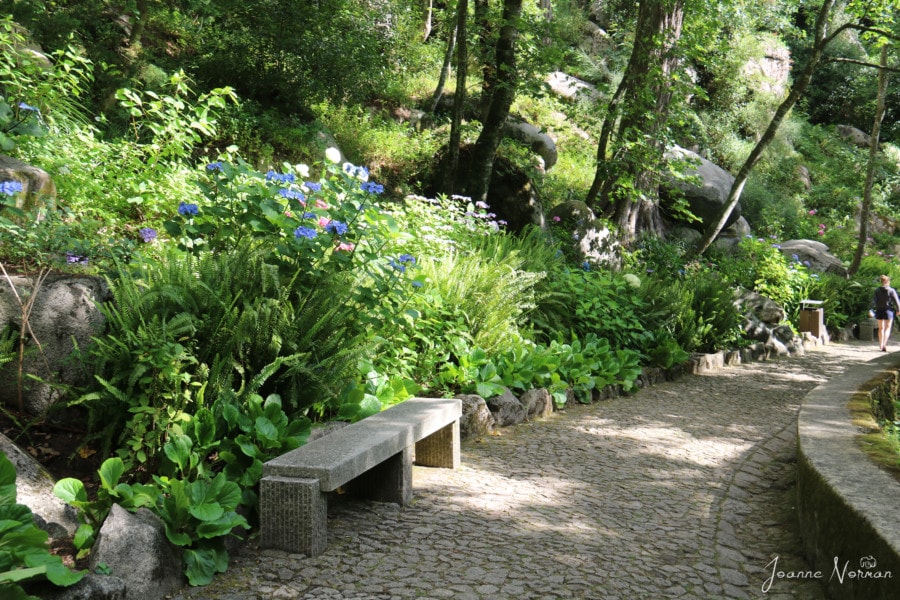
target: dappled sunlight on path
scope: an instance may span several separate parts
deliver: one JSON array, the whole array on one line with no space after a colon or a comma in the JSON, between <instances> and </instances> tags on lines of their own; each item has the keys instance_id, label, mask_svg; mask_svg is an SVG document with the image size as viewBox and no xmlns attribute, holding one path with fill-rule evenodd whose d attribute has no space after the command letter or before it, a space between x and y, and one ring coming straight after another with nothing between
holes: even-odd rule
<instances>
[{"instance_id":1,"label":"dappled sunlight on path","mask_svg":"<svg viewBox=\"0 0 900 600\"><path fill-rule=\"evenodd\" d=\"M206 589L188 591L184 598L437 598L508 599L585 598L599 599L672 598L824 598L816 581L779 581L764 595L765 566L777 555L781 569L803 569L792 496L795 477L796 414L807 391L851 365L878 356L874 346L835 344L794 357L728 368L714 374L690 376L644 389L635 394L588 406L571 406L547 419L502 430L499 435L465 443L459 471L414 468L415 498L408 507L350 500L331 505L328 550L317 558L259 550L249 543L228 572Z\"/></svg>"}]
</instances>

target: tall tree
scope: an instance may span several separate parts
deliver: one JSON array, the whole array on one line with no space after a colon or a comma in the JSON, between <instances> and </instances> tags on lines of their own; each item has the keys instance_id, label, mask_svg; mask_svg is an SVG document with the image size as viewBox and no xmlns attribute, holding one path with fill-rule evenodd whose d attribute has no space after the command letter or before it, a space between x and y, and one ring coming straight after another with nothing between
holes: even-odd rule
<instances>
[{"instance_id":1,"label":"tall tree","mask_svg":"<svg viewBox=\"0 0 900 600\"><path fill-rule=\"evenodd\" d=\"M837 10L835 0L825 0L819 9L814 26L813 41L807 63L801 71L789 93L775 111L765 131L749 154L735 178L727 199L716 218L711 221L706 231L693 250L694 254L701 255L707 250L721 231L728 218L740 199L742 192L752 170L775 137L778 129L786 116L807 89L828 45L848 29L875 32L892 38L892 36L871 26L873 22L878 24L889 23L896 11L897 0L868 0L856 2L852 0L848 4L852 18L829 32L828 27L833 15ZM879 15L885 15L886 21L882 20Z\"/></svg>"},{"instance_id":2,"label":"tall tree","mask_svg":"<svg viewBox=\"0 0 900 600\"><path fill-rule=\"evenodd\" d=\"M474 0L474 8L475 36L477 40L477 49L478 59L481 65L482 77L482 90L479 102L478 115L483 122L487 117L493 97L493 90L497 82L497 69L495 51L496 38L494 40L494 24L491 18L488 0Z\"/></svg>"},{"instance_id":3,"label":"tall tree","mask_svg":"<svg viewBox=\"0 0 900 600\"><path fill-rule=\"evenodd\" d=\"M439 103L443 95L445 84L451 72L453 56L455 52L458 27L457 28L458 19L452 24L450 33L448 37L446 50L438 82L435 88L429 107L429 112L433 114L436 110Z\"/></svg>"},{"instance_id":4,"label":"tall tree","mask_svg":"<svg viewBox=\"0 0 900 600\"><path fill-rule=\"evenodd\" d=\"M880 53L880 67L878 71L878 87L876 107L870 139L869 154L865 181L864 186L863 200L860 212L860 224L859 239L853 259L848 269L848 275L852 276L858 271L863 257L868 239L868 225L874 181L875 169L879 145L881 125L885 112L885 101L888 75L887 71L888 49L888 43L883 43Z\"/></svg>"},{"instance_id":5,"label":"tall tree","mask_svg":"<svg viewBox=\"0 0 900 600\"><path fill-rule=\"evenodd\" d=\"M474 146L471 167L470 194L473 200L486 201L492 173L494 159L503 136L503 131L512 103L515 98L518 79L516 64L516 45L522 8L522 0L505 0L501 22L494 55L496 60L496 81L491 93L490 106L483 121L481 132Z\"/></svg>"},{"instance_id":6,"label":"tall tree","mask_svg":"<svg viewBox=\"0 0 900 600\"><path fill-rule=\"evenodd\" d=\"M597 208L618 225L620 237L626 241L633 239L639 231L647 230L659 234L663 232L658 202L658 174L649 166L661 162L665 141L660 137L666 125L673 92L673 76L679 61L675 49L681 33L684 16L684 0L642 1L639 6L634 43L622 80L608 104L598 144L595 177L586 198L587 205Z\"/></svg>"},{"instance_id":7,"label":"tall tree","mask_svg":"<svg viewBox=\"0 0 900 600\"><path fill-rule=\"evenodd\" d=\"M458 0L455 33L457 44L457 70L456 89L452 114L450 138L448 145L448 162L443 174L442 189L445 194L452 195L454 191L458 168L462 117L465 102L468 54L467 29L468 0Z\"/></svg>"}]
</instances>

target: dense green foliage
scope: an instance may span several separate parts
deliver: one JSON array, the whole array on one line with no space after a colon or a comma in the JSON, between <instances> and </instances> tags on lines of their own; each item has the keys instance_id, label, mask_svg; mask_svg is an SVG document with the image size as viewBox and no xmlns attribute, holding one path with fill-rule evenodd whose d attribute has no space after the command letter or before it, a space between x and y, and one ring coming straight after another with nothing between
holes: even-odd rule
<instances>
[{"instance_id":1,"label":"dense green foliage","mask_svg":"<svg viewBox=\"0 0 900 600\"><path fill-rule=\"evenodd\" d=\"M16 182L0 182L0 264L26 274L61 268L106 276L114 299L102 308L109 327L77 353L88 379L65 403L85 418L89 445L105 459L94 496L77 480L61 480L56 493L79 510L78 548L86 554L112 504L149 508L164 521L170 542L185 548L185 569L191 584L203 584L228 565L223 540L256 522L257 484L265 461L305 442L312 427L328 419L358 420L414 395L495 394L544 387L560 408L568 401L588 402L607 385L629 392L645 367L677 367L695 353L735 348L747 343L735 291L752 290L778 301L795 327L801 299L824 299L828 327L843 328L862 319L877 275L900 275L892 262L896 241L891 227L880 227L855 278L821 274L779 250L779 239L821 239L844 261L856 247L856 216L867 152L840 140L835 125L866 126L870 81L846 64L833 64L809 95L806 114L792 114L751 177L741 204L755 234L701 259L689 258L685 243L647 236L623 250L621 269L576 257L566 222L512 233L487 203L428 193L448 135L448 109L441 103L432 115L413 112L429 105L453 21L452 7L434 9L432 30L424 37L420 2L396 1L126 3L83 1L0 0L0 94L0 150L52 174L57 201L25 205ZM532 3L519 23L521 82L512 111L554 137L559 157L552 170L538 164L531 147L507 138L499 155L526 175L545 211L568 200L584 200L595 170L596 139L611 95L628 61L636 13L634 2L595 3L594 23L575 1L555 3L552 22ZM694 148L732 171L742 163L780 98L745 70L772 50L803 48L805 3L686 3L684 36L676 49L683 61L662 140ZM879 159L874 207L880 221L891 224L900 214L897 192L900 154L887 143ZM546 94L545 77L560 68L596 85L594 98L568 102ZM477 37L470 72L489 65L494 32L487 28ZM634 151L629 173L665 173L654 152ZM833 51L863 60L874 47L849 33ZM477 109L470 100L460 136L465 144L478 138ZM48 64L21 50L28 38L22 25L53 54ZM16 331L0 336L0 365L16 357ZM830 92L842 78L852 82L853 102L841 102ZM606 29L588 44L582 30L600 25ZM497 19L501 7L489 2L488 21ZM635 128L622 139L644 140Z\"/></svg>"},{"instance_id":2,"label":"dense green foliage","mask_svg":"<svg viewBox=\"0 0 900 600\"><path fill-rule=\"evenodd\" d=\"M47 532L37 527L30 509L26 506L17 503L16 478L16 468L4 452L0 452L0 592L5 600L37 600L34 596L28 595L19 584L25 582L44 579L58 586L67 586L77 583L85 573L70 571L63 563L60 557L50 553Z\"/></svg>"}]
</instances>

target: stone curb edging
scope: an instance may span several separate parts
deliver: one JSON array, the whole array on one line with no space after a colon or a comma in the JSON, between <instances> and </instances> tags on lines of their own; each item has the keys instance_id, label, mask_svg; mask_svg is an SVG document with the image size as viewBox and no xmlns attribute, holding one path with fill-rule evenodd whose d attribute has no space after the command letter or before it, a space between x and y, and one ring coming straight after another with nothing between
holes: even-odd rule
<instances>
[{"instance_id":1,"label":"stone curb edging","mask_svg":"<svg viewBox=\"0 0 900 600\"><path fill-rule=\"evenodd\" d=\"M840 376L817 387L804 398L798 418L798 471L797 475L798 513L804 550L813 571L805 576L819 578L831 598L868 600L897 598L900 575L900 515L899 511L900 483L870 460L855 441L857 434L848 405L859 393L868 395L883 386L894 384L900 367L900 356L890 354L849 369Z\"/></svg>"}]
</instances>

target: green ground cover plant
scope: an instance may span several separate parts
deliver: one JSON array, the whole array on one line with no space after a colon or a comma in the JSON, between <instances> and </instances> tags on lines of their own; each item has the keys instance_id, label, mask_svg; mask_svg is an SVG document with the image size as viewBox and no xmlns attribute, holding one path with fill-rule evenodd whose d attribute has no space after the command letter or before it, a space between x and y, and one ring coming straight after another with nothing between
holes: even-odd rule
<instances>
[{"instance_id":1,"label":"green ground cover plant","mask_svg":"<svg viewBox=\"0 0 900 600\"><path fill-rule=\"evenodd\" d=\"M0 592L5 600L39 600L25 592L20 583L38 580L45 580L57 586L69 586L75 584L84 576L83 572L72 571L63 564L61 557L51 554L48 542L48 533L35 525L31 510L27 506L17 503L16 468L4 452L0 452Z\"/></svg>"}]
</instances>

